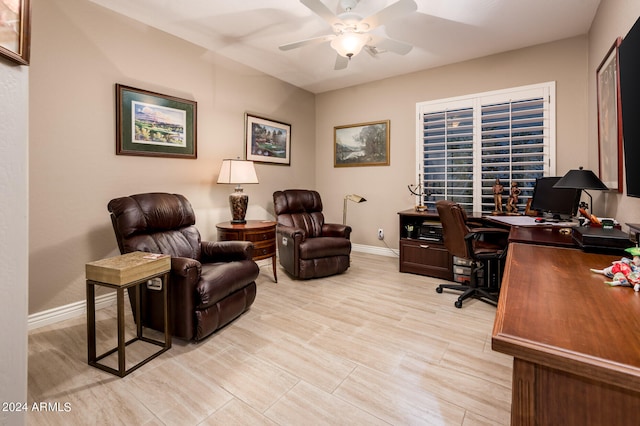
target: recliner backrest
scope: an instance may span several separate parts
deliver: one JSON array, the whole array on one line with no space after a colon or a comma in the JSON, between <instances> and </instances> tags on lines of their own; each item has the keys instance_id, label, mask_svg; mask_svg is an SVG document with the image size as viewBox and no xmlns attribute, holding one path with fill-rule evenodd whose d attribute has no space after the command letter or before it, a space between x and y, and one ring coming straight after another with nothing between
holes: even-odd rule
<instances>
[{"instance_id":1,"label":"recliner backrest","mask_svg":"<svg viewBox=\"0 0 640 426\"><path fill-rule=\"evenodd\" d=\"M200 260L201 254L201 239L199 231L195 227L195 215L191 205L185 197L179 194L157 193L147 193L128 196L111 200L108 204L113 226L121 253L140 251L168 254L174 257L186 257Z\"/></svg>"},{"instance_id":2,"label":"recliner backrest","mask_svg":"<svg viewBox=\"0 0 640 426\"><path fill-rule=\"evenodd\" d=\"M274 208L277 218L277 224L304 229L308 237L317 237L322 235L322 228L325 222L322 210L323 207L320 195L317 191L309 190L291 189L293 190L277 191L273 194L274 202Z\"/></svg>"},{"instance_id":3,"label":"recliner backrest","mask_svg":"<svg viewBox=\"0 0 640 426\"><path fill-rule=\"evenodd\" d=\"M436 202L436 207L439 215L439 219L443 227L443 235L445 247L452 255L463 258L471 258L471 254L468 252L467 245L465 241L465 237L470 231L466 223L467 217L466 213L460 205L454 202L447 200L441 200Z\"/></svg>"}]
</instances>

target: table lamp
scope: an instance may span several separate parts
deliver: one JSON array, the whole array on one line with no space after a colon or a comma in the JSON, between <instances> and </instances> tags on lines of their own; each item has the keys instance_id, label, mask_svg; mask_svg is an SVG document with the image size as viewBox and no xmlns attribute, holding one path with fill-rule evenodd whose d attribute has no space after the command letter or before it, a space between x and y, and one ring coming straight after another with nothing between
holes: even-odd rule
<instances>
[{"instance_id":1,"label":"table lamp","mask_svg":"<svg viewBox=\"0 0 640 426\"><path fill-rule=\"evenodd\" d=\"M343 225L346 225L347 204L348 200L356 203L366 202L367 201L364 197L354 194L350 194L345 196L344 200L343 215Z\"/></svg>"},{"instance_id":2,"label":"table lamp","mask_svg":"<svg viewBox=\"0 0 640 426\"><path fill-rule=\"evenodd\" d=\"M553 187L558 188L581 189L588 195L590 201L589 208L592 209L592 196L586 191L587 189L600 190L608 190L608 187L590 170L584 170L581 165L577 170L571 170L564 175ZM589 213L593 213L591 209Z\"/></svg>"},{"instance_id":3,"label":"table lamp","mask_svg":"<svg viewBox=\"0 0 640 426\"><path fill-rule=\"evenodd\" d=\"M217 183L220 184L236 184L235 191L229 196L229 200L232 217L231 223L236 224L242 224L246 223L245 217L248 204L248 195L243 192L242 184L259 184L253 161L242 160L238 159L225 159L222 163Z\"/></svg>"}]
</instances>

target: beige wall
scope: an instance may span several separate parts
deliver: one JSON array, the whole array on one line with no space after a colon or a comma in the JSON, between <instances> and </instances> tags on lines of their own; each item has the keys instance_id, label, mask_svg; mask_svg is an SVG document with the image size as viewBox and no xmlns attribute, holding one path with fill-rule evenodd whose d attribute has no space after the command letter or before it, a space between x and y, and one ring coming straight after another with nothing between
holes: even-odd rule
<instances>
[{"instance_id":1,"label":"beige wall","mask_svg":"<svg viewBox=\"0 0 640 426\"><path fill-rule=\"evenodd\" d=\"M407 185L416 182L416 103L425 101L551 81L556 81L557 147L557 173L562 174L571 168L588 163L588 155L585 149L587 141L587 37L583 36L496 55L380 81L347 89L317 95L316 152L316 183L325 200L325 208L333 218L341 217L343 194L356 193L369 200L363 204L349 206L348 222L354 226L353 239L356 243L384 247L384 243L377 240L377 231L381 226L385 232L385 242L391 247L398 248L398 223L397 212L414 206L415 198L408 192ZM387 167L365 167L333 168L333 126L386 119L391 120L391 165Z\"/></svg>"},{"instance_id":2,"label":"beige wall","mask_svg":"<svg viewBox=\"0 0 640 426\"><path fill-rule=\"evenodd\" d=\"M2 58L0 62L0 133L1 137L0 150L0 214L0 332L3 342L0 348L0 402L27 402L27 321L28 277L27 246L28 236L28 86L29 68L25 66L18 66ZM25 412L0 410L0 425L16 425L25 423Z\"/></svg>"},{"instance_id":3,"label":"beige wall","mask_svg":"<svg viewBox=\"0 0 640 426\"><path fill-rule=\"evenodd\" d=\"M597 148L598 140L597 117L596 84L596 70L617 37L624 37L631 28L640 15L640 3L636 0L602 0L589 34L589 123L589 166L594 170L598 170L598 152ZM614 217L624 226L625 223L640 223L640 198L628 197L626 193L626 181L621 194L615 192L601 193L591 190L596 208L604 204L606 208L605 216Z\"/></svg>"},{"instance_id":4,"label":"beige wall","mask_svg":"<svg viewBox=\"0 0 640 426\"><path fill-rule=\"evenodd\" d=\"M261 184L244 187L250 198L247 218L262 219L273 217L272 192L294 183L302 187L314 187L315 163L313 156L315 123L315 100L313 95L254 70L222 59L196 46L118 15L85 0L33 0L32 60L30 80L30 289L29 312L34 313L85 299L84 266L86 262L118 253L106 206L111 198L147 191L180 192L190 200L196 212L198 226L205 240L215 238L215 224L230 219L228 196L233 187L215 184L222 159L244 156L244 113L248 111L292 124L291 167L259 164L256 169ZM115 82L193 100L198 103L198 160L115 156Z\"/></svg>"}]
</instances>

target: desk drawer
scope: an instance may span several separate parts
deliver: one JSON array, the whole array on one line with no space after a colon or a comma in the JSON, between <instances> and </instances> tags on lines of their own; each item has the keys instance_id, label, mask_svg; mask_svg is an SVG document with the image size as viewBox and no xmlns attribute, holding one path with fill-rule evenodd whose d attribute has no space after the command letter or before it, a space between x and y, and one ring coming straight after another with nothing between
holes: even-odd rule
<instances>
[{"instance_id":1,"label":"desk drawer","mask_svg":"<svg viewBox=\"0 0 640 426\"><path fill-rule=\"evenodd\" d=\"M442 243L406 239L400 241L400 272L406 272L413 273L445 279L450 281L453 280L452 261L452 257Z\"/></svg>"}]
</instances>

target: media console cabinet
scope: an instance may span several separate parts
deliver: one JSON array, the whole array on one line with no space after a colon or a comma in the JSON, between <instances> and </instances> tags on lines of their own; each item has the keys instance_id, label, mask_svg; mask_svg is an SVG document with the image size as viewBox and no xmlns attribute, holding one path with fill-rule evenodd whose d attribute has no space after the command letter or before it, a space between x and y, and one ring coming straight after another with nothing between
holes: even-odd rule
<instances>
[{"instance_id":1,"label":"media console cabinet","mask_svg":"<svg viewBox=\"0 0 640 426\"><path fill-rule=\"evenodd\" d=\"M400 256L399 267L400 272L412 273L444 279L453 282L453 257L445 248L442 237L442 229L437 211L416 212L415 208L399 212L399 234L400 238L399 245Z\"/></svg>"}]
</instances>

